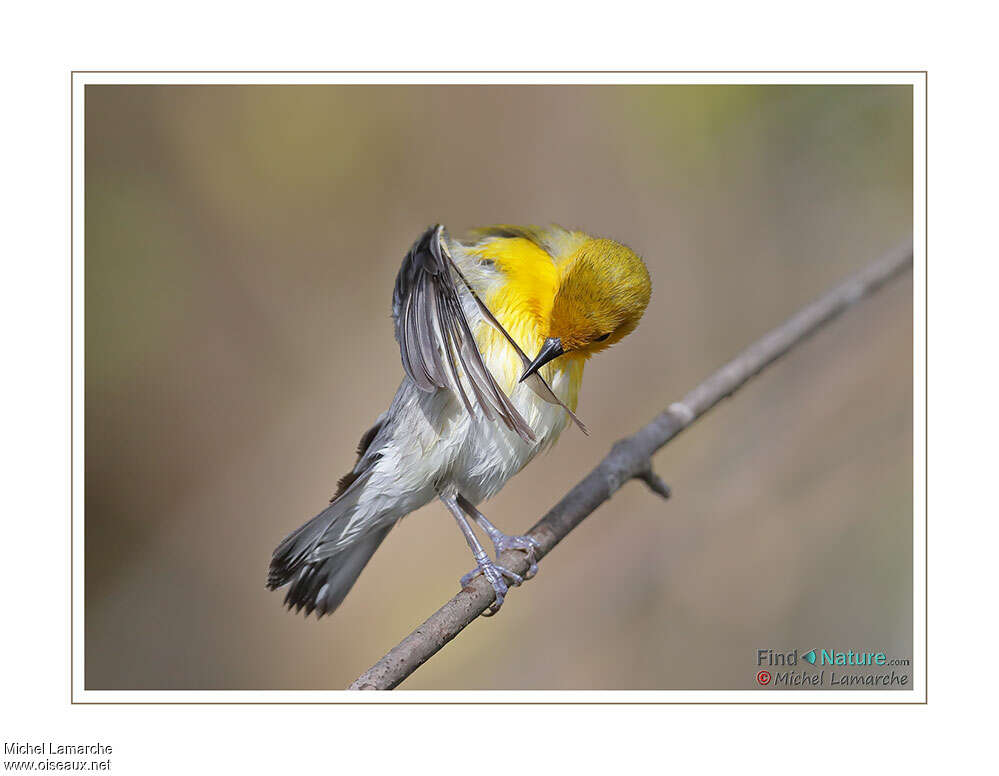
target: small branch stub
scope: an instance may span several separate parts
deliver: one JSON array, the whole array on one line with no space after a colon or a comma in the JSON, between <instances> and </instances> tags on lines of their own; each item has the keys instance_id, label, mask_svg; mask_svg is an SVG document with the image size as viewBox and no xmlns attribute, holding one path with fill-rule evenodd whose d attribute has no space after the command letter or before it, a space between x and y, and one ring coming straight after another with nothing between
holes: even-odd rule
<instances>
[{"instance_id":1,"label":"small branch stub","mask_svg":"<svg viewBox=\"0 0 999 776\"><path fill-rule=\"evenodd\" d=\"M635 478L644 482L652 491L660 496L664 499L669 499L671 495L671 489L659 475L655 473L650 465L635 475Z\"/></svg>"}]
</instances>

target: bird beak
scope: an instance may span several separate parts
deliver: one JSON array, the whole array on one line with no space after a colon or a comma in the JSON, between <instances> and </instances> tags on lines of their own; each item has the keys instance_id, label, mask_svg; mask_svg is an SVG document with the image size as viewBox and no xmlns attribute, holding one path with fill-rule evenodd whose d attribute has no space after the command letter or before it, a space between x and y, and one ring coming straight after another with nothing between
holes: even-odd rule
<instances>
[{"instance_id":1,"label":"bird beak","mask_svg":"<svg viewBox=\"0 0 999 776\"><path fill-rule=\"evenodd\" d=\"M535 373L543 366L564 353L563 347L560 339L549 337L544 342L537 356L530 365L527 366L520 380L522 382Z\"/></svg>"}]
</instances>

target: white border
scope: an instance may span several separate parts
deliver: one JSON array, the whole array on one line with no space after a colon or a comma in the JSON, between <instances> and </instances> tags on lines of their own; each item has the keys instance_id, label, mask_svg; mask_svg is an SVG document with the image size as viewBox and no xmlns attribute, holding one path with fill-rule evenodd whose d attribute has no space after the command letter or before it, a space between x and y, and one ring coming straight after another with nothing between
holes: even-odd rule
<instances>
[{"instance_id":1,"label":"white border","mask_svg":"<svg viewBox=\"0 0 999 776\"><path fill-rule=\"evenodd\" d=\"M924 73L827 72L602 72L598 73L528 72L211 72L77 72L72 75L73 165L73 494L73 609L72 702L77 703L404 703L623 703L830 703L924 703L927 697L926 674L926 257L926 77ZM821 691L766 690L710 691L397 691L390 693L331 691L103 691L84 689L84 344L84 119L83 88L90 84L892 84L913 86L914 156L913 162L914 268L914 456L913 569L914 573L912 691L825 690Z\"/></svg>"}]
</instances>

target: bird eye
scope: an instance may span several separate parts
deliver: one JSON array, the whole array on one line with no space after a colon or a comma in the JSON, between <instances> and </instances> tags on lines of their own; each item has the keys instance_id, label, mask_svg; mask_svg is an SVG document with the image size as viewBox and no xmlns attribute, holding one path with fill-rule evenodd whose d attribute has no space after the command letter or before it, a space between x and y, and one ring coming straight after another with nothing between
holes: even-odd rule
<instances>
[{"instance_id":1,"label":"bird eye","mask_svg":"<svg viewBox=\"0 0 999 776\"><path fill-rule=\"evenodd\" d=\"M604 341L608 339L610 335L610 333L606 333L594 339L595 342L600 342Z\"/></svg>"}]
</instances>

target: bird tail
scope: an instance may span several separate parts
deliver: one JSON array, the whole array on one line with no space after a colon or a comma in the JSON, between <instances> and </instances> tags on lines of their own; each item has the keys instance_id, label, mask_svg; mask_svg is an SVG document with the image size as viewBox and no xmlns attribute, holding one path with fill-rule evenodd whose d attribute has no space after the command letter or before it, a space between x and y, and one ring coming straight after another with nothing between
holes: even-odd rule
<instances>
[{"instance_id":1,"label":"bird tail","mask_svg":"<svg viewBox=\"0 0 999 776\"><path fill-rule=\"evenodd\" d=\"M285 538L273 553L266 586L272 590L290 584L284 599L284 604L298 612L304 608L306 616L315 611L318 617L332 613L343 601L363 569L393 526L394 522L361 535L358 539L339 549L333 549L346 528L357 505L358 498L363 489L361 480L353 484L320 513Z\"/></svg>"}]
</instances>

